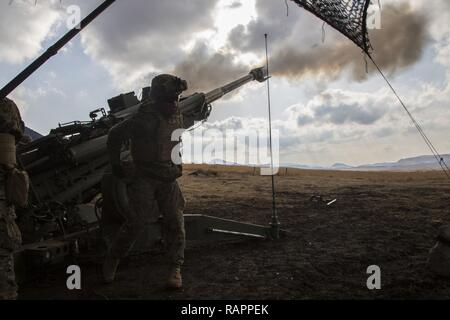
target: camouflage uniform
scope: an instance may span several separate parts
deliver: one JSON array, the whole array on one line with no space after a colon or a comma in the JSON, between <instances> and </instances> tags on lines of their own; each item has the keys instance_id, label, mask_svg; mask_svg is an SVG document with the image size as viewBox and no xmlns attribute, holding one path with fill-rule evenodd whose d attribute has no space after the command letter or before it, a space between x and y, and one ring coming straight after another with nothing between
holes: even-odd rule
<instances>
[{"instance_id":1,"label":"camouflage uniform","mask_svg":"<svg viewBox=\"0 0 450 320\"><path fill-rule=\"evenodd\" d=\"M15 222L16 217L14 207L6 202L5 188L6 182L6 174L7 170L14 166L14 163L5 163L8 161L2 160L0 155L0 299L13 299L17 298L17 285L15 279L13 251L19 248L21 241L21 234ZM17 143L21 140L24 130L24 124L22 120L18 109L14 102L6 98L0 100L0 134L12 135ZM0 153L6 153L5 150L0 150Z\"/></svg>"},{"instance_id":2,"label":"camouflage uniform","mask_svg":"<svg viewBox=\"0 0 450 320\"><path fill-rule=\"evenodd\" d=\"M184 220L183 213L185 202L181 191L176 181L170 183L161 181L145 175L145 171L141 168L137 168L135 177L133 177L133 181L128 187L128 194L130 201L131 210L124 212L126 221L114 238L113 242L110 249L110 253L113 258L119 259L125 256L129 253L137 238L148 224L157 221L161 213L163 217L163 233L169 252L170 263L175 266L181 266L184 261L185 237Z\"/></svg>"},{"instance_id":3,"label":"camouflage uniform","mask_svg":"<svg viewBox=\"0 0 450 320\"><path fill-rule=\"evenodd\" d=\"M179 145L180 141L172 141L172 134L174 130L183 129L183 121L179 110L168 116L159 111L164 107L163 103L150 100L141 106L136 115L130 119L122 122L111 129L108 138L108 147L113 168L120 165L120 151L125 141L130 141L132 158L135 168L134 177L126 177L132 180L128 188L131 210L125 213L125 222L113 240L109 253L110 258L119 259L125 256L131 249L137 238L144 229L146 224L158 220L160 213L163 217L163 234L168 246L171 263L179 268L184 262L185 234L183 213L185 202L176 179L181 176L181 167L173 163L171 155L175 147Z\"/></svg>"}]
</instances>

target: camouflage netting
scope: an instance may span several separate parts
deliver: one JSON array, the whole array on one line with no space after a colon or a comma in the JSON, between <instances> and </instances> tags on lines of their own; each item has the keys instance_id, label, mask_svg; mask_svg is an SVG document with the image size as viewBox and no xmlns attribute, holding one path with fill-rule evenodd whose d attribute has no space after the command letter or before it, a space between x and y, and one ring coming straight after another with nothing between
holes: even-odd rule
<instances>
[{"instance_id":1,"label":"camouflage netting","mask_svg":"<svg viewBox=\"0 0 450 320\"><path fill-rule=\"evenodd\" d=\"M290 0L309 11L342 33L359 46L362 50L370 55L371 47L367 31L366 21L367 17L367 10L370 4L371 0Z\"/></svg>"}]
</instances>

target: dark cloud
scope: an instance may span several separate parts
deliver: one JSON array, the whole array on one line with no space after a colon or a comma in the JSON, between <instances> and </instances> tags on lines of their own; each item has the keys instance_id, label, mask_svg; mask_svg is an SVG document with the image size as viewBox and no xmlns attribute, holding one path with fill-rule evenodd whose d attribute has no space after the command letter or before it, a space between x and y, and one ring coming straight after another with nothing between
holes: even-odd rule
<instances>
[{"instance_id":1,"label":"dark cloud","mask_svg":"<svg viewBox=\"0 0 450 320\"><path fill-rule=\"evenodd\" d=\"M287 41L296 31L296 25L300 22L306 22L302 19L306 14L300 10L291 10L288 18L286 15L286 9L284 0L257 0L256 5L256 11L259 18L252 21L246 26L240 25L235 27L229 34L229 42L230 46L242 52L250 52L263 53L264 49L264 34L269 33L270 37L271 47L278 47ZM306 20L307 25L309 19Z\"/></svg>"},{"instance_id":2,"label":"dark cloud","mask_svg":"<svg viewBox=\"0 0 450 320\"><path fill-rule=\"evenodd\" d=\"M314 117L313 117L309 115L301 115L297 117L297 125L299 126L303 126L308 125L314 123Z\"/></svg>"},{"instance_id":3,"label":"dark cloud","mask_svg":"<svg viewBox=\"0 0 450 320\"><path fill-rule=\"evenodd\" d=\"M379 138L383 138L393 136L391 135L395 134L395 130L393 128L389 127L385 127L378 130L374 133L375 137Z\"/></svg>"},{"instance_id":4,"label":"dark cloud","mask_svg":"<svg viewBox=\"0 0 450 320\"><path fill-rule=\"evenodd\" d=\"M384 116L386 111L375 106L369 104L369 105L362 106L356 103L348 104L343 103L332 106L328 105L324 105L318 106L315 110L314 117L319 120L324 120L328 122L333 124L340 125L350 123L354 123L362 125L369 125L374 123Z\"/></svg>"},{"instance_id":5,"label":"dark cloud","mask_svg":"<svg viewBox=\"0 0 450 320\"><path fill-rule=\"evenodd\" d=\"M243 4L239 1L235 1L229 5L228 8L233 9L240 8L242 5Z\"/></svg>"},{"instance_id":6,"label":"dark cloud","mask_svg":"<svg viewBox=\"0 0 450 320\"><path fill-rule=\"evenodd\" d=\"M339 126L356 124L357 125L365 126L374 124L386 115L388 111L387 102L383 99L371 94L363 95L337 90L330 90L322 93L313 99L305 106L293 107L292 111L296 119L297 125L301 127L313 124L317 124L322 125L327 123Z\"/></svg>"},{"instance_id":7,"label":"dark cloud","mask_svg":"<svg viewBox=\"0 0 450 320\"><path fill-rule=\"evenodd\" d=\"M231 117L229 118L228 118L223 121L211 123L205 123L204 126L207 129L216 129L222 131L220 132L224 132L227 130L241 130L245 128L246 128L242 118L235 117Z\"/></svg>"},{"instance_id":8,"label":"dark cloud","mask_svg":"<svg viewBox=\"0 0 450 320\"><path fill-rule=\"evenodd\" d=\"M123 0L117 2L106 12L87 30L82 34L84 46L89 54L109 68L117 80L133 77L138 78L155 71L166 71L178 62L183 60L185 54L182 48L191 38L194 33L212 28L214 20L212 14L219 0L183 0L173 1Z\"/></svg>"}]
</instances>

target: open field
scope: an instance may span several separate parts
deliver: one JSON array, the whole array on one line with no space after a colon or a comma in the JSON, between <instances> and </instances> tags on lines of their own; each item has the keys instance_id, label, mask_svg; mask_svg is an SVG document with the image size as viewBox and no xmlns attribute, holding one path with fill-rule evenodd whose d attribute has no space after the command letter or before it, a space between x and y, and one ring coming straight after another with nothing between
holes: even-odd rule
<instances>
[{"instance_id":1,"label":"open field","mask_svg":"<svg viewBox=\"0 0 450 320\"><path fill-rule=\"evenodd\" d=\"M171 292L164 289L166 267L164 255L152 253L128 258L121 266L115 284L106 286L101 283L100 264L92 261L81 262L83 281L83 290L70 293L66 288L65 270L49 271L45 278L22 286L21 292L22 298L55 299L120 299L309 299L388 298L437 299L450 298L450 281L430 274L426 267L428 251L433 246L438 227L445 223L450 223L450 183L441 172L376 172L287 170L280 169L281 176L277 177L277 197L282 227L288 231L288 237L278 241L247 240L236 242L210 243L188 243L184 276L185 288L180 292ZM188 203L186 213L203 214L261 224L270 223L271 207L270 177L259 176L252 168L240 168L213 166L200 168L214 171L216 175L187 175L200 166L186 166L186 174L180 181ZM366 286L367 267L375 264L382 268L382 291L369 291ZM324 199L338 199L332 206L310 200L313 195L322 195Z\"/></svg>"}]
</instances>

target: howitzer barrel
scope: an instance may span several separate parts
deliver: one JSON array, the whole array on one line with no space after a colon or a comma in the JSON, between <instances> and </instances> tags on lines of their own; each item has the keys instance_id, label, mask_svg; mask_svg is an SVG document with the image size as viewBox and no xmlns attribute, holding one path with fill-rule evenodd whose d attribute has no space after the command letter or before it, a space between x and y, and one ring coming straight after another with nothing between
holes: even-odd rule
<instances>
[{"instance_id":1,"label":"howitzer barrel","mask_svg":"<svg viewBox=\"0 0 450 320\"><path fill-rule=\"evenodd\" d=\"M226 85L211 91L205 94L206 98L206 103L209 104L219 99L225 95L239 88L252 81L256 80L260 82L264 82L267 78L267 71L265 67L261 67L253 70L247 75Z\"/></svg>"},{"instance_id":2,"label":"howitzer barrel","mask_svg":"<svg viewBox=\"0 0 450 320\"><path fill-rule=\"evenodd\" d=\"M103 155L107 153L107 140L108 136L104 135L95 139L85 142L77 146L70 148L69 151L70 158L76 163L88 162L94 158L98 156Z\"/></svg>"},{"instance_id":3,"label":"howitzer barrel","mask_svg":"<svg viewBox=\"0 0 450 320\"><path fill-rule=\"evenodd\" d=\"M215 89L205 94L197 93L180 102L180 109L182 113L189 113L195 111L200 106L204 103L206 104L210 104L217 100L221 98L225 95L239 88L252 81L263 82L267 80L267 70L264 66L253 70L247 75L241 78L221 87Z\"/></svg>"},{"instance_id":4,"label":"howitzer barrel","mask_svg":"<svg viewBox=\"0 0 450 320\"><path fill-rule=\"evenodd\" d=\"M252 81L263 82L267 80L267 70L264 66L253 70L247 75L226 85L215 89L207 93L196 93L182 100L179 105L181 113L188 114L198 111L205 103L209 104L221 98L225 95L239 88ZM114 114L118 118L126 118L137 112L141 104L139 104Z\"/></svg>"},{"instance_id":5,"label":"howitzer barrel","mask_svg":"<svg viewBox=\"0 0 450 320\"><path fill-rule=\"evenodd\" d=\"M53 45L49 48L39 57L12 80L0 90L0 98L6 97L16 88L48 60L53 56L79 33L97 17L111 5L116 1L114 0L106 0L90 14L86 18L82 20L79 27L76 27L67 33L59 40Z\"/></svg>"}]
</instances>

